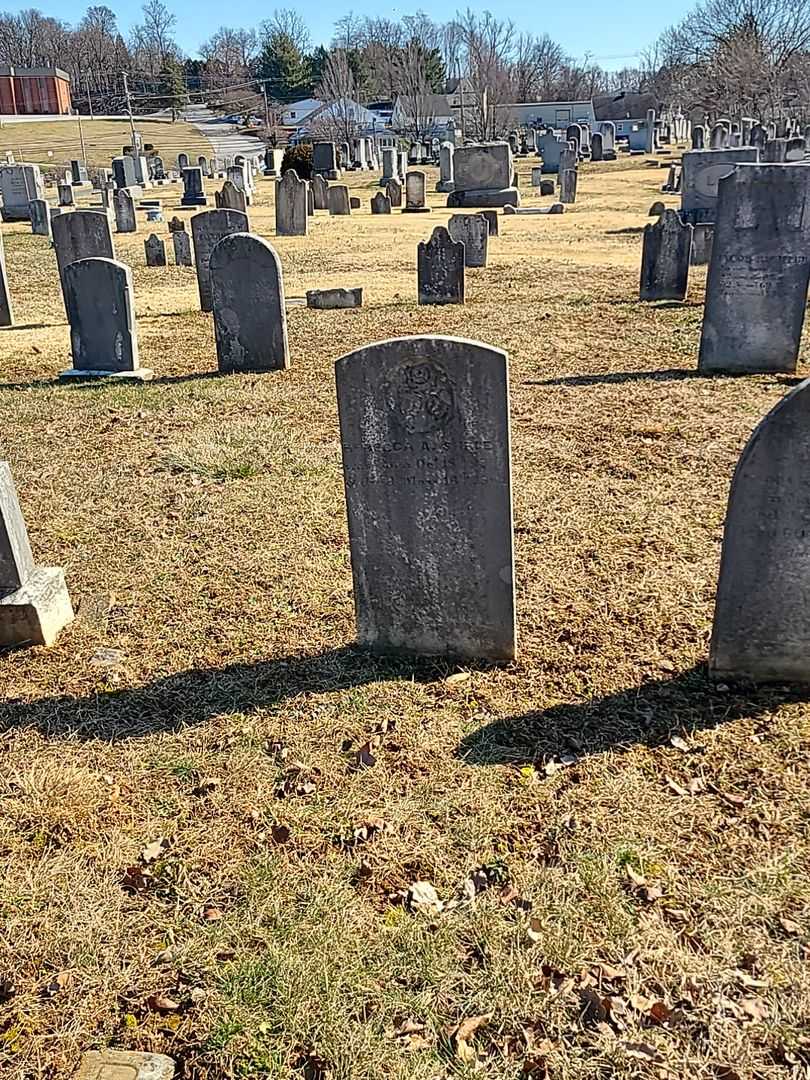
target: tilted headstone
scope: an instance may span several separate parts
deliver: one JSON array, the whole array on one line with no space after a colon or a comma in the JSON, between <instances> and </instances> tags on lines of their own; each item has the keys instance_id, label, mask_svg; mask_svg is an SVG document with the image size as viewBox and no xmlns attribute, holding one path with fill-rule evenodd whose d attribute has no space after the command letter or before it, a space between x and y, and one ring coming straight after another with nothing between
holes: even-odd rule
<instances>
[{"instance_id":1,"label":"tilted headstone","mask_svg":"<svg viewBox=\"0 0 810 1080\"><path fill-rule=\"evenodd\" d=\"M172 238L175 262L176 266L193 266L190 235L184 231L175 231L171 233Z\"/></svg>"},{"instance_id":2,"label":"tilted headstone","mask_svg":"<svg viewBox=\"0 0 810 1080\"><path fill-rule=\"evenodd\" d=\"M0 648L30 645L52 645L60 632L74 618L62 568L35 566L24 520L8 463L0 460Z\"/></svg>"},{"instance_id":3,"label":"tilted headstone","mask_svg":"<svg viewBox=\"0 0 810 1080\"><path fill-rule=\"evenodd\" d=\"M220 192L215 192L215 204L217 208L238 210L244 213L247 209L246 196L244 190L240 190L232 181L226 179Z\"/></svg>"},{"instance_id":4,"label":"tilted headstone","mask_svg":"<svg viewBox=\"0 0 810 1080\"><path fill-rule=\"evenodd\" d=\"M559 171L559 201L564 204L573 204L576 200L578 173L577 168L566 168Z\"/></svg>"},{"instance_id":5,"label":"tilted headstone","mask_svg":"<svg viewBox=\"0 0 810 1080\"><path fill-rule=\"evenodd\" d=\"M436 186L437 192L442 192L446 193L454 190L454 156L455 148L453 143L448 142L444 142L440 145L439 154L440 178Z\"/></svg>"},{"instance_id":6,"label":"tilted headstone","mask_svg":"<svg viewBox=\"0 0 810 1080\"><path fill-rule=\"evenodd\" d=\"M390 179L386 186L386 194L390 201L392 208L400 208L402 204L402 184L396 179Z\"/></svg>"},{"instance_id":7,"label":"tilted headstone","mask_svg":"<svg viewBox=\"0 0 810 1080\"><path fill-rule=\"evenodd\" d=\"M13 310L8 281L5 259L4 245L2 235L0 233L0 326L10 326L14 325Z\"/></svg>"},{"instance_id":8,"label":"tilted headstone","mask_svg":"<svg viewBox=\"0 0 810 1080\"><path fill-rule=\"evenodd\" d=\"M165 245L164 241L157 235L151 234L144 242L146 265L150 267L163 266L167 265Z\"/></svg>"},{"instance_id":9,"label":"tilted headstone","mask_svg":"<svg viewBox=\"0 0 810 1080\"><path fill-rule=\"evenodd\" d=\"M745 679L757 682L810 682L810 501L810 380L806 380L783 397L755 429L741 455L734 474L727 507L709 662L711 674L720 679Z\"/></svg>"},{"instance_id":10,"label":"tilted headstone","mask_svg":"<svg viewBox=\"0 0 810 1080\"><path fill-rule=\"evenodd\" d=\"M282 236L306 236L308 227L307 183L299 178L294 170L287 170L280 181L276 183L275 200L276 234Z\"/></svg>"},{"instance_id":11,"label":"tilted headstone","mask_svg":"<svg viewBox=\"0 0 810 1080\"><path fill-rule=\"evenodd\" d=\"M503 351L475 342L443 337L417 337L387 341L358 350L336 361L336 377L358 639L360 644L376 652L509 661L516 652L513 540L507 356Z\"/></svg>"},{"instance_id":12,"label":"tilted headstone","mask_svg":"<svg viewBox=\"0 0 810 1080\"><path fill-rule=\"evenodd\" d=\"M117 233L131 233L137 231L137 222L134 199L128 189L121 188L114 191L113 202Z\"/></svg>"},{"instance_id":13,"label":"tilted headstone","mask_svg":"<svg viewBox=\"0 0 810 1080\"><path fill-rule=\"evenodd\" d=\"M108 258L86 258L70 264L64 269L64 283L74 368L60 374L61 379L81 379L101 377L142 381L151 379L152 371L139 367L131 270L127 265Z\"/></svg>"},{"instance_id":14,"label":"tilted headstone","mask_svg":"<svg viewBox=\"0 0 810 1080\"><path fill-rule=\"evenodd\" d=\"M191 226L201 311L208 312L212 310L212 292L210 274L210 260L213 249L223 238L235 233L249 233L249 224L247 215L239 211L219 209L196 214L191 220Z\"/></svg>"},{"instance_id":15,"label":"tilted headstone","mask_svg":"<svg viewBox=\"0 0 810 1080\"><path fill-rule=\"evenodd\" d=\"M315 174L310 183L314 210L329 210L328 197L328 192L329 186L327 181L319 174Z\"/></svg>"},{"instance_id":16,"label":"tilted headstone","mask_svg":"<svg viewBox=\"0 0 810 1080\"><path fill-rule=\"evenodd\" d=\"M32 199L30 205L30 217L33 235L51 237L51 220L49 210L49 204L43 199Z\"/></svg>"},{"instance_id":17,"label":"tilted headstone","mask_svg":"<svg viewBox=\"0 0 810 1080\"><path fill-rule=\"evenodd\" d=\"M45 189L41 174L38 166L25 164L5 164L0 167L0 218L5 222L30 220L30 204L32 200L41 200L45 198Z\"/></svg>"},{"instance_id":18,"label":"tilted headstone","mask_svg":"<svg viewBox=\"0 0 810 1080\"><path fill-rule=\"evenodd\" d=\"M445 226L437 226L428 242L419 242L417 253L418 304L424 305L464 304L465 300L465 252L463 243L454 241Z\"/></svg>"},{"instance_id":19,"label":"tilted headstone","mask_svg":"<svg viewBox=\"0 0 810 1080\"><path fill-rule=\"evenodd\" d=\"M409 213L423 213L430 211L425 202L426 196L426 176L424 172L419 170L411 170L406 174L405 193L405 206L402 212Z\"/></svg>"},{"instance_id":20,"label":"tilted headstone","mask_svg":"<svg viewBox=\"0 0 810 1080\"><path fill-rule=\"evenodd\" d=\"M115 256L109 218L105 212L85 210L80 210L67 214L62 214L52 219L51 223L53 243L64 298L67 307L67 297L65 283L65 271L67 266L77 261L91 258L113 260Z\"/></svg>"},{"instance_id":21,"label":"tilted headstone","mask_svg":"<svg viewBox=\"0 0 810 1080\"><path fill-rule=\"evenodd\" d=\"M333 184L329 186L328 195L328 208L331 216L341 216L350 215L351 211L349 191L347 186Z\"/></svg>"},{"instance_id":22,"label":"tilted headstone","mask_svg":"<svg viewBox=\"0 0 810 1080\"><path fill-rule=\"evenodd\" d=\"M720 180L717 218L714 229L713 254L708 273L699 362L700 372L795 372L810 280L810 214L807 167L801 164L785 165L740 165L731 175Z\"/></svg>"},{"instance_id":23,"label":"tilted headstone","mask_svg":"<svg viewBox=\"0 0 810 1080\"><path fill-rule=\"evenodd\" d=\"M448 231L453 241L464 243L464 256L465 266L472 268L485 267L487 263L489 228L487 221L480 214L455 214L450 217L448 225Z\"/></svg>"},{"instance_id":24,"label":"tilted headstone","mask_svg":"<svg viewBox=\"0 0 810 1080\"><path fill-rule=\"evenodd\" d=\"M213 249L210 260L210 270L218 367L221 372L264 371L286 369L289 365L286 318L281 265L277 253L266 240L248 233L234 233L223 238Z\"/></svg>"},{"instance_id":25,"label":"tilted headstone","mask_svg":"<svg viewBox=\"0 0 810 1080\"><path fill-rule=\"evenodd\" d=\"M693 232L693 225L681 223L677 210L668 209L654 222L646 225L644 231L642 255L640 289L640 301L669 300L682 300L686 297Z\"/></svg>"},{"instance_id":26,"label":"tilted headstone","mask_svg":"<svg viewBox=\"0 0 810 1080\"><path fill-rule=\"evenodd\" d=\"M202 206L207 205L207 199L204 192L202 170L198 167L188 167L183 169L182 177L183 177L184 190L180 205L187 206Z\"/></svg>"},{"instance_id":27,"label":"tilted headstone","mask_svg":"<svg viewBox=\"0 0 810 1080\"><path fill-rule=\"evenodd\" d=\"M384 193L378 192L371 198L371 214L391 214L391 201Z\"/></svg>"}]
</instances>

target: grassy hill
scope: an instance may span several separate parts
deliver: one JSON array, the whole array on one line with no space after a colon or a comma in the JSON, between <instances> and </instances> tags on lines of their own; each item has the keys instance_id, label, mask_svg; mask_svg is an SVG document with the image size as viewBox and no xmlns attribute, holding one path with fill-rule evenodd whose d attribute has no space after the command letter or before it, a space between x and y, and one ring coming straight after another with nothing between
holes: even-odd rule
<instances>
[{"instance_id":1,"label":"grassy hill","mask_svg":"<svg viewBox=\"0 0 810 1080\"><path fill-rule=\"evenodd\" d=\"M81 158L81 144L78 121L55 119L51 121L0 123L0 156L4 156L6 151L12 151L17 159L45 165L67 165L71 158ZM199 155L210 156L213 152L212 144L193 125L181 120L174 122L137 119L136 124L146 144L152 144L165 160L167 167L175 162L178 153L184 151L192 157ZM123 147L131 142L129 120L92 120L82 119L82 128L88 165L108 166L112 157L121 153Z\"/></svg>"}]
</instances>

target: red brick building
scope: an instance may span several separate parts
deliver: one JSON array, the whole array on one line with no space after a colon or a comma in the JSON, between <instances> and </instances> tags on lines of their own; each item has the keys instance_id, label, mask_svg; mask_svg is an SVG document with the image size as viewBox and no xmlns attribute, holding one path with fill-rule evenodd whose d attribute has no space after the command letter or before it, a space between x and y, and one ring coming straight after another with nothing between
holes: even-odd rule
<instances>
[{"instance_id":1,"label":"red brick building","mask_svg":"<svg viewBox=\"0 0 810 1080\"><path fill-rule=\"evenodd\" d=\"M66 72L56 68L22 68L0 63L0 115L24 115L45 114L66 115L70 113L70 79Z\"/></svg>"}]
</instances>

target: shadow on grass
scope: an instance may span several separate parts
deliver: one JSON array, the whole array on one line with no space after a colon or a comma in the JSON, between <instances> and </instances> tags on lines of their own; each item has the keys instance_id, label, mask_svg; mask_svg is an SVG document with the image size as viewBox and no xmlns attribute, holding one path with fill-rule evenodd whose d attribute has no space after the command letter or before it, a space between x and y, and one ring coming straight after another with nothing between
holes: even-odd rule
<instances>
[{"instance_id":1,"label":"shadow on grass","mask_svg":"<svg viewBox=\"0 0 810 1080\"><path fill-rule=\"evenodd\" d=\"M33 727L48 736L117 741L143 737L158 732L172 732L201 724L221 714L248 713L273 706L293 696L315 693L328 693L378 682L405 680L422 682L439 681L457 667L444 659L396 658L377 656L354 645L326 651L317 655L180 672L141 687L105 691L85 697L66 696L46 698L34 702L0 700L0 733ZM481 670L492 666L482 663Z\"/></svg>"},{"instance_id":2,"label":"shadow on grass","mask_svg":"<svg viewBox=\"0 0 810 1080\"><path fill-rule=\"evenodd\" d=\"M464 738L457 748L456 754L470 765L526 764L566 752L587 756L639 744L653 747L668 744L673 734L696 733L739 718L766 715L782 704L810 700L810 686L772 687L737 686L720 689L710 680L706 666L701 663L671 678L655 680L583 703L573 703L511 716L494 722L473 732Z\"/></svg>"},{"instance_id":3,"label":"shadow on grass","mask_svg":"<svg viewBox=\"0 0 810 1080\"><path fill-rule=\"evenodd\" d=\"M48 328L52 328L68 325L67 320L53 323L41 322L22 324L16 324L9 326L0 327L0 332L6 332L30 330Z\"/></svg>"},{"instance_id":4,"label":"shadow on grass","mask_svg":"<svg viewBox=\"0 0 810 1080\"><path fill-rule=\"evenodd\" d=\"M551 386L555 385L568 386L585 386L603 384L620 384L641 381L679 381L692 378L708 378L705 374L699 372L695 369L680 369L673 368L650 371L622 372L609 372L585 375L562 376L545 380L525 380L523 385Z\"/></svg>"}]
</instances>

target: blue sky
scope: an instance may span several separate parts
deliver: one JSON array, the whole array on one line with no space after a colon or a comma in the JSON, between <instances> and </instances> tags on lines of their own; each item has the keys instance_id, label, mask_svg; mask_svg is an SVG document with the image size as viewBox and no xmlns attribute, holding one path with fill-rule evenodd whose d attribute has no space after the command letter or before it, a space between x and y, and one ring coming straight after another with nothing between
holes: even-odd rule
<instances>
[{"instance_id":1,"label":"blue sky","mask_svg":"<svg viewBox=\"0 0 810 1080\"><path fill-rule=\"evenodd\" d=\"M475 10L482 11L488 8L499 18L512 20L520 29L536 33L546 32L572 56L582 58L586 53L605 68L614 69L634 65L634 54L646 47L670 24L677 21L693 5L687 0L676 0L664 9L654 9L642 0L625 0L620 4L611 4L601 0L580 0L575 5L530 3L519 0L501 0L487 4L469 4ZM258 4L253 0L231 0L226 4L213 0L165 0L177 17L177 41L189 55L196 55L198 45L223 24L234 26L255 26L276 7L292 7L301 12L316 43L329 44L335 19L350 10L359 15L385 15L394 19L421 9L436 21L446 21L455 13L456 5L427 0L408 6L387 8L370 0L349 0L345 3L298 4L283 0L277 4ZM44 0L33 0L47 14L59 15L70 22L77 22L89 3L70 0L57 4ZM106 0L118 15L120 26L125 33L139 20L141 0L120 0L119 4ZM463 1L458 7L467 8Z\"/></svg>"}]
</instances>

